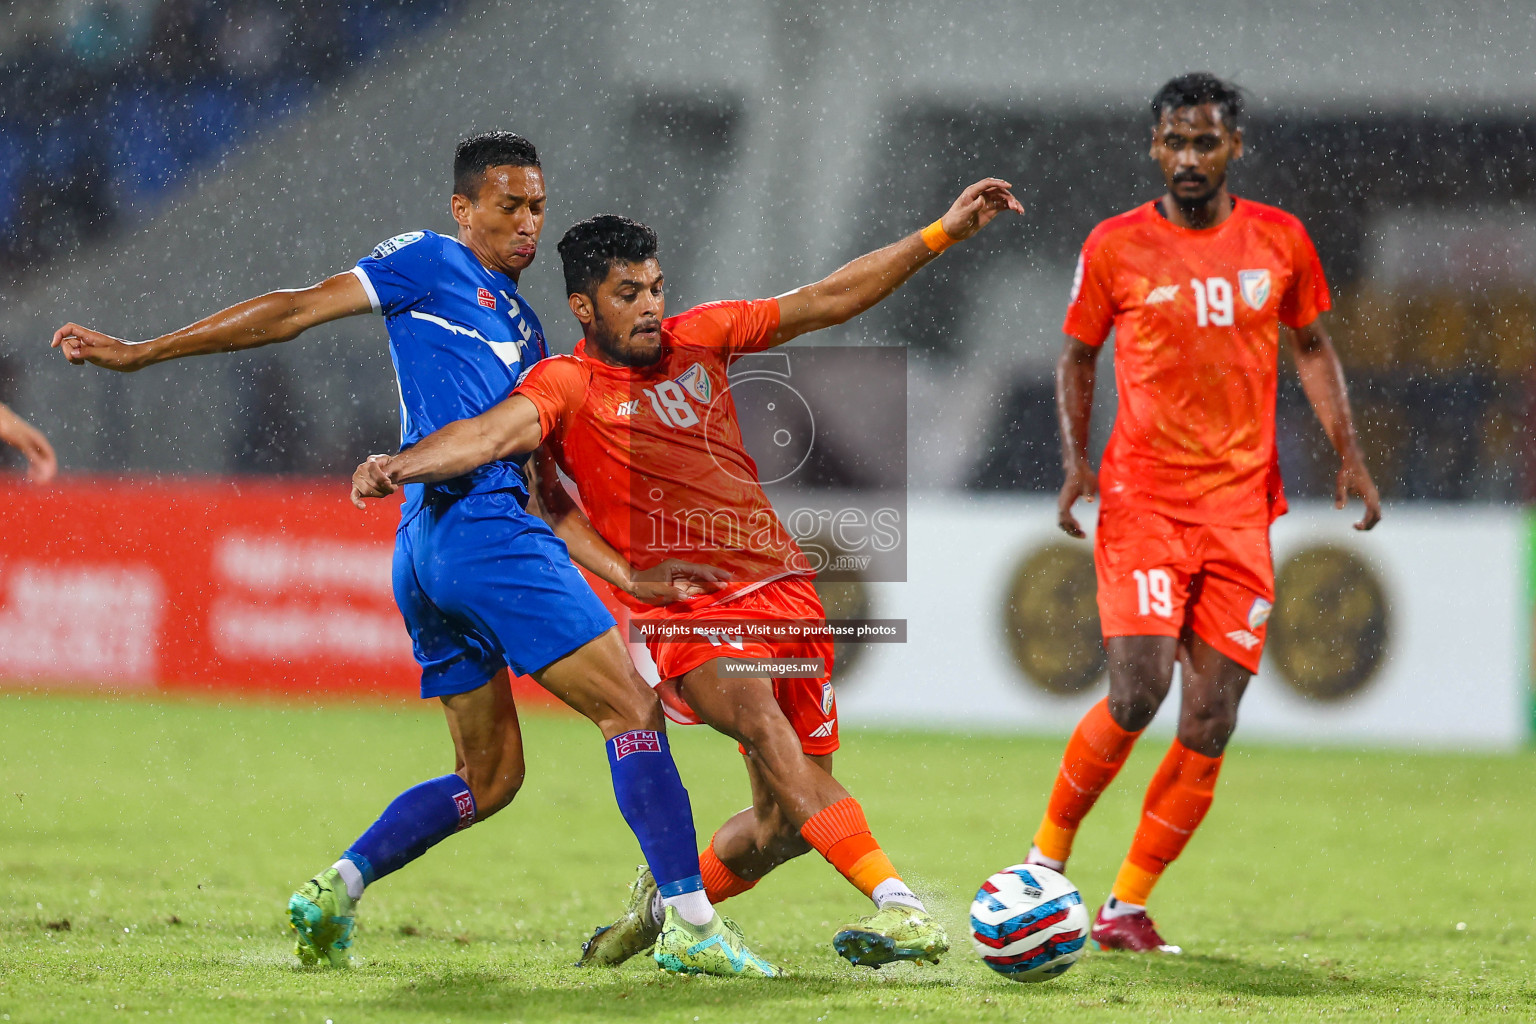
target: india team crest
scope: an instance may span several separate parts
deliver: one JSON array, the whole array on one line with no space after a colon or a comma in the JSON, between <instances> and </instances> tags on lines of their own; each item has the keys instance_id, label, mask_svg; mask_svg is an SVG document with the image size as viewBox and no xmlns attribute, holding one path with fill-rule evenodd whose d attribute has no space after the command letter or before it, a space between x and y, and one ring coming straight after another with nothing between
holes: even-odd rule
<instances>
[{"instance_id":1,"label":"india team crest","mask_svg":"<svg viewBox=\"0 0 1536 1024\"><path fill-rule=\"evenodd\" d=\"M823 715L826 716L831 714L834 698L834 688L832 682L823 682L822 688L821 707Z\"/></svg>"},{"instance_id":2,"label":"india team crest","mask_svg":"<svg viewBox=\"0 0 1536 1024\"><path fill-rule=\"evenodd\" d=\"M1255 310L1263 309L1271 295L1271 275L1268 269L1239 270L1238 278L1240 293L1246 304Z\"/></svg>"},{"instance_id":3,"label":"india team crest","mask_svg":"<svg viewBox=\"0 0 1536 1024\"><path fill-rule=\"evenodd\" d=\"M1255 598L1248 613L1248 625L1250 630L1256 631L1266 623L1270 616L1273 606L1271 602L1262 598Z\"/></svg>"},{"instance_id":4,"label":"india team crest","mask_svg":"<svg viewBox=\"0 0 1536 1024\"><path fill-rule=\"evenodd\" d=\"M696 362L682 374L675 378L675 382L682 387L693 397L699 401L706 404L710 402L712 393L712 387L709 375L701 363Z\"/></svg>"}]
</instances>

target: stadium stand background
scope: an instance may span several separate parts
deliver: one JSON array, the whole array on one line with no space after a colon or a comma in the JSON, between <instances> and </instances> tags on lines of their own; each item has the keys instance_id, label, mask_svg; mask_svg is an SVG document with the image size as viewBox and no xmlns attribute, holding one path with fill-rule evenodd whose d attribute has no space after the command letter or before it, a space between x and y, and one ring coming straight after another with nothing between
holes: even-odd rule
<instances>
[{"instance_id":1,"label":"stadium stand background","mask_svg":"<svg viewBox=\"0 0 1536 1024\"><path fill-rule=\"evenodd\" d=\"M790 0L524 5L362 1L313 7L352 12L344 42L318 52L295 4L239 5L290 18L283 54L246 85L238 128L223 133L185 97L241 78L232 64L183 94L162 82L171 62L151 29L85 94L7 92L7 131L47 159L54 123L71 118L82 160L58 195L31 242L18 226L39 223L39 200L18 193L3 231L8 273L0 316L0 393L51 433L70 469L334 473L395 439L394 389L380 325L360 318L277 350L156 368L133 380L73 370L42 346L67 317L137 337L161 332L261 289L302 284L348 266L380 239L416 226L447 230L446 183L452 143L467 131L506 126L530 135L543 151L553 198L544 254L524 280L558 351L572 344L552 242L575 219L617 209L654 221L662 235L673 308L727 295L774 294L933 217L962 184L986 172L1011 178L1031 211L1023 221L955 252L886 307L824 340L910 345L913 487L1051 491L1058 482L1049 380L1075 249L1094 222L1158 192L1143 104L1161 80L1195 65L1232 77L1250 90L1249 157L1235 169L1235 191L1300 213L1316 237L1340 306L1333 320L1378 476L1388 497L1503 501L1529 497L1533 477L1524 454L1536 333L1532 81L1523 47L1533 14L1488 0L1458 7L1382 0L1285 12L1263 4L1186 0L1154 12L1101 0L1066 7L1042 2L849 6ZM1332 466L1293 378L1281 394L1282 454L1294 494L1326 493ZM11 39L3 58L24 71L37 46ZM188 4L115 4L150 20ZM591 33L591 23L643 25L643 31ZM192 49L193 64L210 59L212 36ZM101 5L48 5L57 17ZM1100 442L1113 395L1101 393ZM185 129L168 143L155 124Z\"/></svg>"}]
</instances>

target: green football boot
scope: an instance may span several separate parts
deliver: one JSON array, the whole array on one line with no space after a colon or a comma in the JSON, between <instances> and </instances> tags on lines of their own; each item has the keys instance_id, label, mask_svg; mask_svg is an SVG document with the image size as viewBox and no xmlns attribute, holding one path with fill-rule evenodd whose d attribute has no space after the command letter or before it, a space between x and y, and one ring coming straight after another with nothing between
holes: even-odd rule
<instances>
[{"instance_id":1,"label":"green football boot","mask_svg":"<svg viewBox=\"0 0 1536 1024\"><path fill-rule=\"evenodd\" d=\"M901 960L926 961L936 964L949 948L947 936L942 926L925 911L891 901L885 907L839 931L833 941L835 951L854 965L875 967Z\"/></svg>"},{"instance_id":2,"label":"green football boot","mask_svg":"<svg viewBox=\"0 0 1536 1024\"><path fill-rule=\"evenodd\" d=\"M583 943L581 956L575 966L616 966L651 947L662 929L656 922L652 907L658 888L647 865L640 865L638 877L631 883L623 914L612 924L598 927L591 937Z\"/></svg>"},{"instance_id":3,"label":"green football boot","mask_svg":"<svg viewBox=\"0 0 1536 1024\"><path fill-rule=\"evenodd\" d=\"M351 898L339 873L333 866L313 878L290 897L288 907L291 925L297 936L296 954L305 966L314 966L323 962L335 968L349 967L349 951L354 925L355 902Z\"/></svg>"},{"instance_id":4,"label":"green football boot","mask_svg":"<svg viewBox=\"0 0 1536 1024\"><path fill-rule=\"evenodd\" d=\"M659 935L656 939L652 955L661 968L675 973L712 975L726 977L779 977L784 973L749 950L737 925L717 912L707 925L692 926L669 906Z\"/></svg>"}]
</instances>

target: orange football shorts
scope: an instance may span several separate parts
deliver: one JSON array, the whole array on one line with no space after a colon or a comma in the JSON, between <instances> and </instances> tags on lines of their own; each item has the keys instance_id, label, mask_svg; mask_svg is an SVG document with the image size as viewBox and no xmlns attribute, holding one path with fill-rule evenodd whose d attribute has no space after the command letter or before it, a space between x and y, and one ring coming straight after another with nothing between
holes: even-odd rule
<instances>
[{"instance_id":1,"label":"orange football shorts","mask_svg":"<svg viewBox=\"0 0 1536 1024\"><path fill-rule=\"evenodd\" d=\"M701 720L681 694L677 683L683 675L714 659L823 659L824 672L817 678L773 678L774 698L798 735L803 751L809 755L828 755L839 748L836 702L831 676L834 663L834 644L829 638L800 642L759 639L722 630L711 642L683 641L647 638L646 643L662 681L656 689L668 717L681 724L699 724ZM823 622L826 614L813 584L803 576L778 579L729 601L662 617L668 624L685 623L700 625L762 621Z\"/></svg>"},{"instance_id":2,"label":"orange football shorts","mask_svg":"<svg viewBox=\"0 0 1536 1024\"><path fill-rule=\"evenodd\" d=\"M1258 669L1274 598L1274 574L1268 526L1236 527L1182 522L1148 509L1114 507L1101 510L1094 545L1098 608L1104 637L1151 635L1182 637L1191 632L1252 673Z\"/></svg>"}]
</instances>

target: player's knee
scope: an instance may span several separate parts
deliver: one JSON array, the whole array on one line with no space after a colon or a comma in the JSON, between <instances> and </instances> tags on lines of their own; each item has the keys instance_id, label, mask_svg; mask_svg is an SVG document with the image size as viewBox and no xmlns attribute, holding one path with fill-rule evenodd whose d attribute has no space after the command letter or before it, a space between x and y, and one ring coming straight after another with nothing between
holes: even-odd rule
<instances>
[{"instance_id":1,"label":"player's knee","mask_svg":"<svg viewBox=\"0 0 1536 1024\"><path fill-rule=\"evenodd\" d=\"M1150 688L1136 687L1126 687L1111 691L1108 708L1112 719L1123 729L1132 732L1138 732L1146 728L1152 721L1161 705L1163 695Z\"/></svg>"},{"instance_id":2,"label":"player's knee","mask_svg":"<svg viewBox=\"0 0 1536 1024\"><path fill-rule=\"evenodd\" d=\"M660 730L664 727L664 715L659 699L638 673L631 671L627 676L615 679L605 688L604 705L595 721L608 737L636 729Z\"/></svg>"},{"instance_id":3,"label":"player's knee","mask_svg":"<svg viewBox=\"0 0 1536 1024\"><path fill-rule=\"evenodd\" d=\"M1216 706L1203 706L1192 708L1186 708L1181 717L1178 733L1179 742L1189 749L1208 757L1220 757L1236 727L1236 709Z\"/></svg>"},{"instance_id":4,"label":"player's knee","mask_svg":"<svg viewBox=\"0 0 1536 1024\"><path fill-rule=\"evenodd\" d=\"M1139 731L1147 727L1155 716L1167 694L1170 683L1171 668L1162 664L1161 659L1149 654L1118 659L1111 667L1111 682L1108 711L1116 724L1129 731Z\"/></svg>"},{"instance_id":5,"label":"player's knee","mask_svg":"<svg viewBox=\"0 0 1536 1024\"><path fill-rule=\"evenodd\" d=\"M797 768L804 755L799 739L792 726L775 708L775 713L745 716L727 731L743 745L748 756L762 765L769 773L781 777Z\"/></svg>"},{"instance_id":6,"label":"player's knee","mask_svg":"<svg viewBox=\"0 0 1536 1024\"><path fill-rule=\"evenodd\" d=\"M470 765L466 767L467 782L475 801L476 820L484 820L510 804L518 793L525 779L525 767L520 759L513 763L502 763L483 765Z\"/></svg>"}]
</instances>

